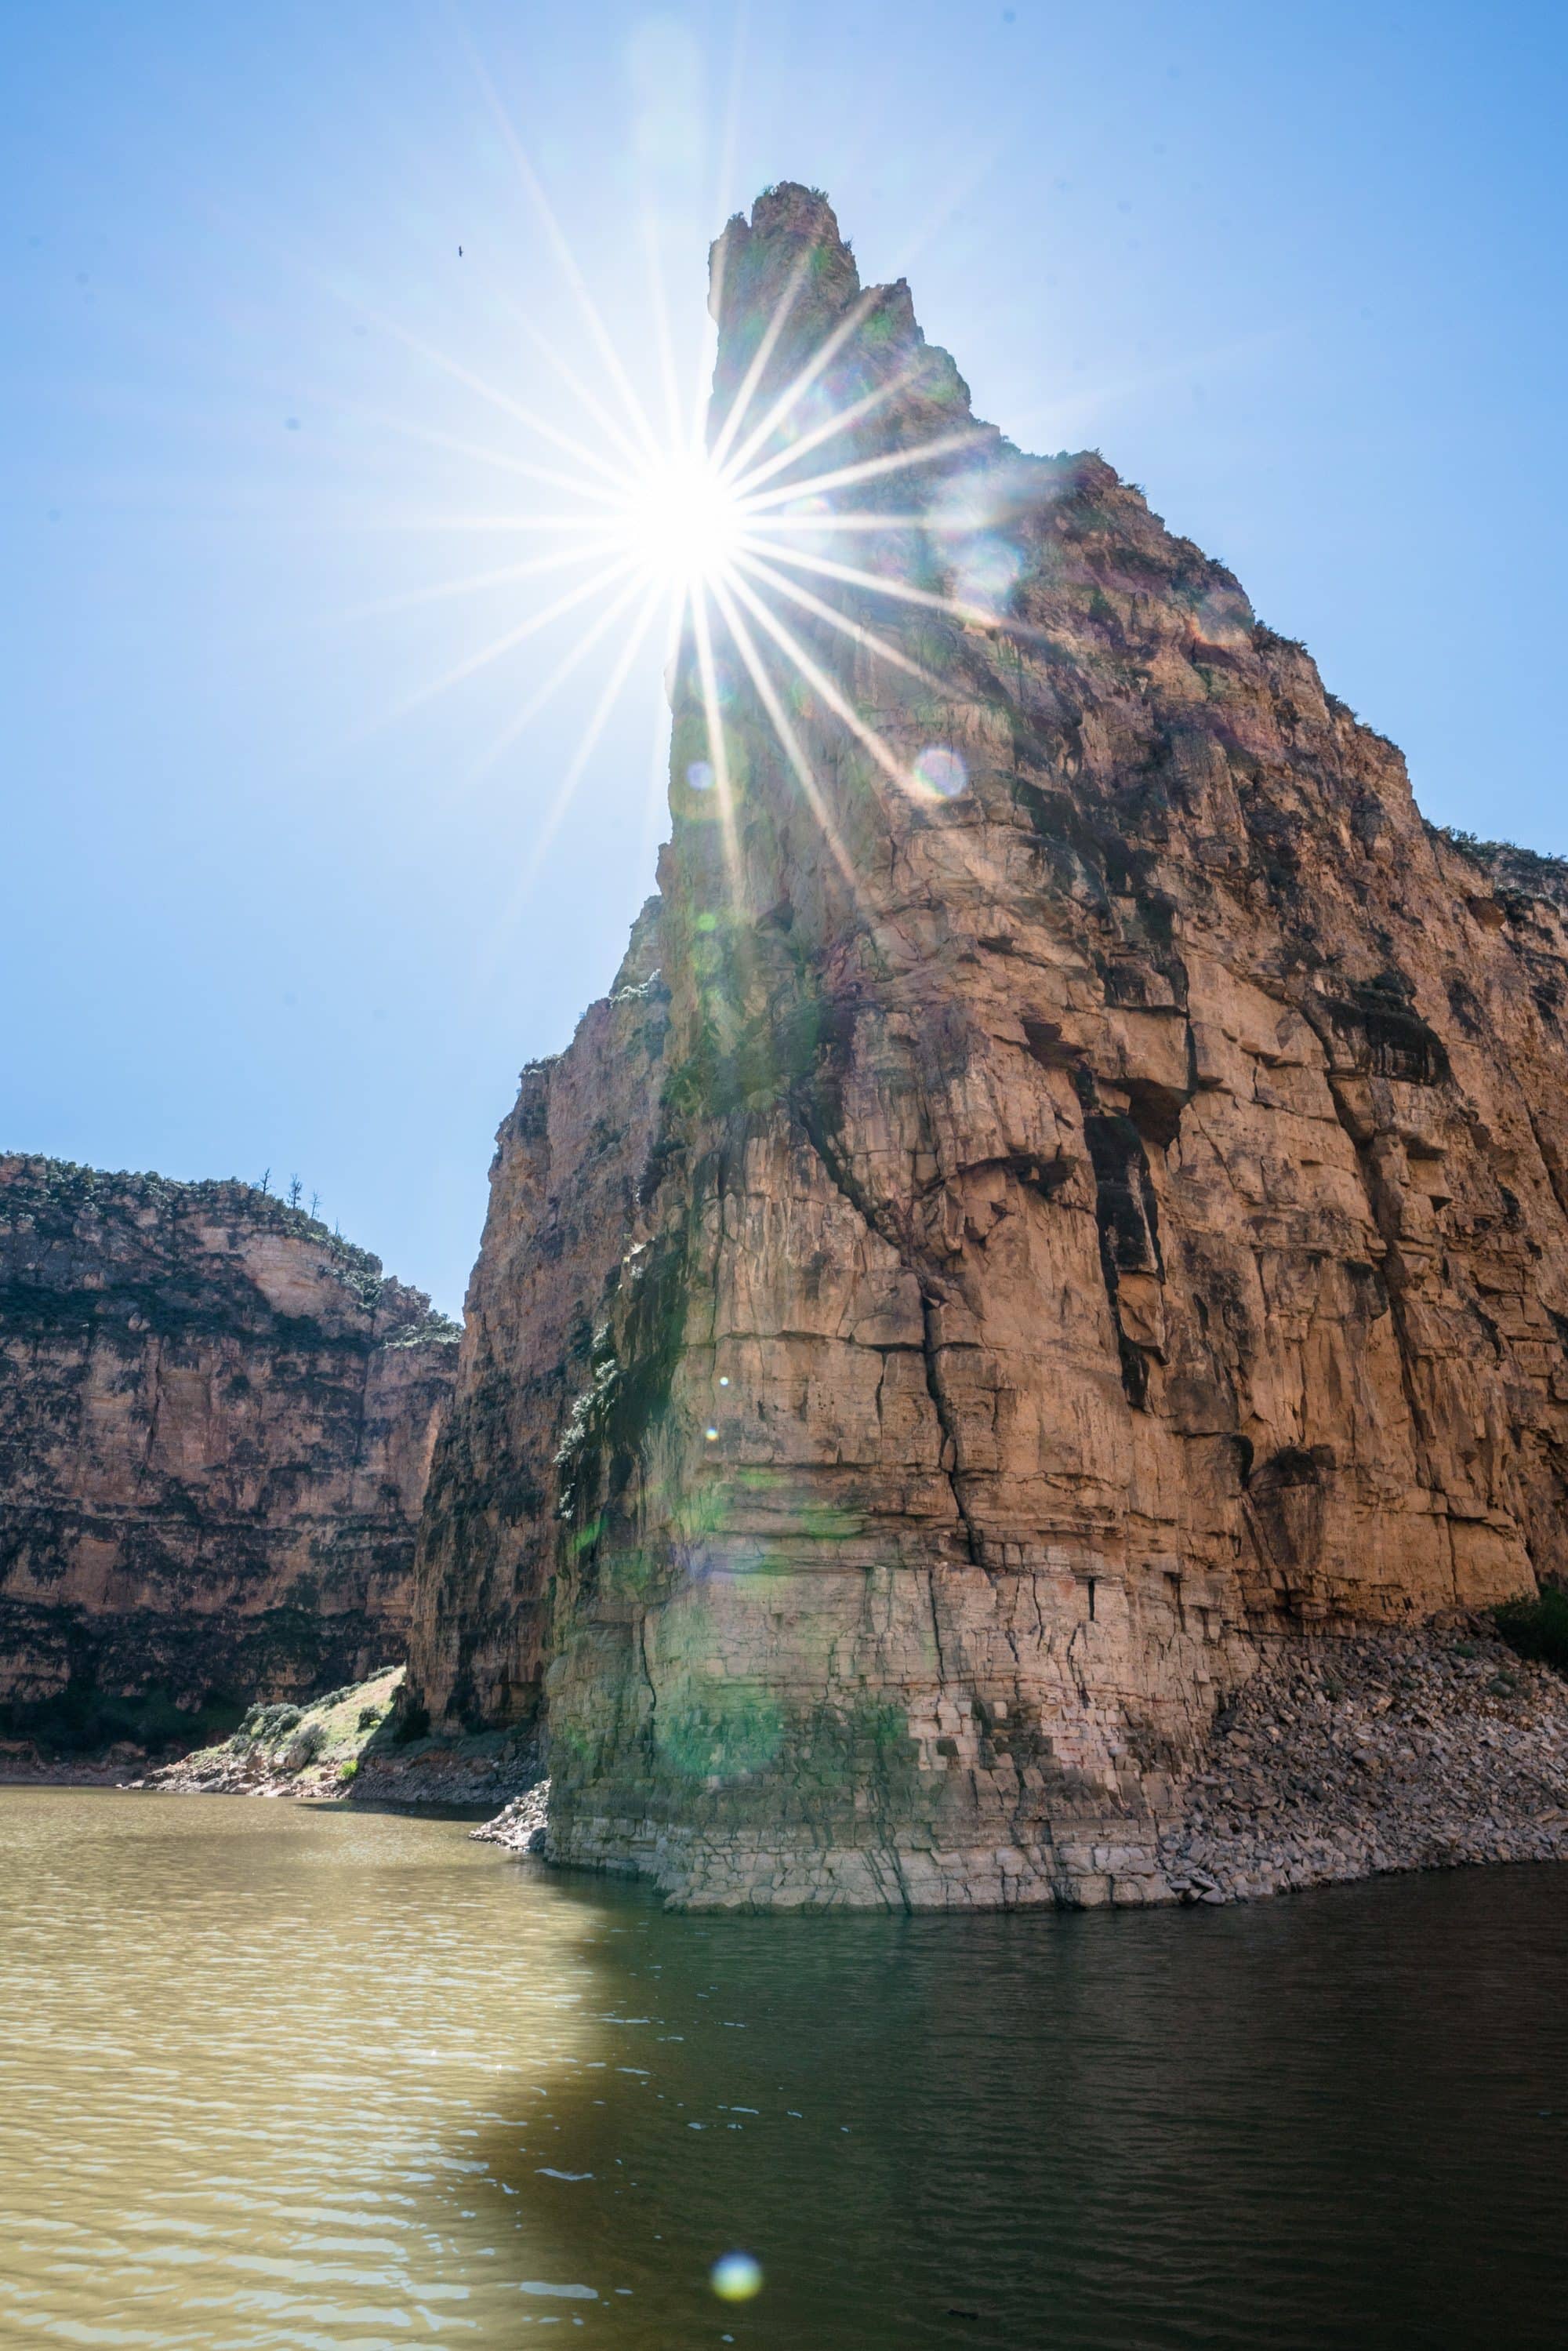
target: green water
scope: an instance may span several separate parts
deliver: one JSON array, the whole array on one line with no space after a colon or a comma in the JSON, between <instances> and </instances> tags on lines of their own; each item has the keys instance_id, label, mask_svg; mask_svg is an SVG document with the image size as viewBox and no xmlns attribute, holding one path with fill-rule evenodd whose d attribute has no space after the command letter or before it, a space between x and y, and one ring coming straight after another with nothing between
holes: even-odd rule
<instances>
[{"instance_id":1,"label":"green water","mask_svg":"<svg viewBox=\"0 0 1568 2351\"><path fill-rule=\"evenodd\" d=\"M240 1801L0 1788L0 2341L172 2350L573 2343L659 2351L735 2343L764 2351L887 2351L926 2345L1130 2351L1135 2346L1553 2346L1568 2337L1568 1869L1524 1868L1376 1883L1226 1912L959 1919L681 1917L595 1880L560 1880L469 1842L461 1824ZM710 2263L739 2247L762 2263L762 2292L740 2306L714 2297Z\"/></svg>"}]
</instances>

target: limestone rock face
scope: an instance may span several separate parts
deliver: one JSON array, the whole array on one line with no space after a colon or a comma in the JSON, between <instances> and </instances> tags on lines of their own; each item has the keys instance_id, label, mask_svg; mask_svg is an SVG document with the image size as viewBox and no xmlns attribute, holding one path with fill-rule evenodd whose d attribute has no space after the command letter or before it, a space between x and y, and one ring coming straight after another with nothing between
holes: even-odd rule
<instances>
[{"instance_id":1,"label":"limestone rock face","mask_svg":"<svg viewBox=\"0 0 1568 2351\"><path fill-rule=\"evenodd\" d=\"M877 520L852 538L799 537L827 570L778 565L685 643L674 684L673 834L628 975L558 1060L530 1071L501 1137L458 1387L424 1521L412 1673L439 1719L549 1719L555 1857L650 1872L680 1900L954 1905L1097 1899L1122 1886L1224 1696L1281 1643L1487 1604L1568 1573L1568 868L1437 835L1416 811L1400 753L1325 691L1305 650L1260 624L1239 586L1092 454L1032 459L976 424L952 360L923 341L903 285L864 292L823 200L780 188L716 247L716 420L748 377L764 458L806 444L774 484L873 461L818 496Z\"/></svg>"},{"instance_id":2,"label":"limestone rock face","mask_svg":"<svg viewBox=\"0 0 1568 2351\"><path fill-rule=\"evenodd\" d=\"M642 1180L659 1118L669 993L648 962L659 909L653 901L641 918L611 998L587 1013L570 1053L524 1070L517 1103L498 1134L487 1221L466 1301L458 1383L461 1399L437 1447L421 1527L410 1682L438 1724L467 1730L531 1722L538 1709L553 1576L563 1539L556 1453L593 1389L606 1303L632 1240Z\"/></svg>"},{"instance_id":3,"label":"limestone rock face","mask_svg":"<svg viewBox=\"0 0 1568 2351\"><path fill-rule=\"evenodd\" d=\"M181 1184L16 1156L0 1157L0 1723L70 1747L120 1735L158 1742L222 1727L223 1708L345 1683L401 1655L406 1644L414 1534L434 1436L454 1386L457 1333L421 1293L382 1277L379 1262L281 1203L239 1183Z\"/></svg>"}]
</instances>

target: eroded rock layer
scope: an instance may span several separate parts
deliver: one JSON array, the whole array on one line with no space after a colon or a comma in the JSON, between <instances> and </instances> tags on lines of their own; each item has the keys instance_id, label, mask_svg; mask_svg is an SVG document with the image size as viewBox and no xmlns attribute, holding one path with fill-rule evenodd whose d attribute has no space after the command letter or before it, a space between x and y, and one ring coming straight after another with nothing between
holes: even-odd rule
<instances>
[{"instance_id":1,"label":"eroded rock layer","mask_svg":"<svg viewBox=\"0 0 1568 2351\"><path fill-rule=\"evenodd\" d=\"M278 1201L240 1183L182 1184L16 1156L0 1158L0 1728L56 1748L88 1748L119 1736L154 1745L225 1727L254 1698L285 1698L352 1680L401 1656L406 1644L414 1533L436 1428L452 1394L458 1334L421 1293L382 1276L380 1262Z\"/></svg>"},{"instance_id":2,"label":"eroded rock layer","mask_svg":"<svg viewBox=\"0 0 1568 2351\"><path fill-rule=\"evenodd\" d=\"M799 537L830 569L785 564L714 603L712 653L688 641L675 676L671 842L622 978L559 1059L531 1070L500 1139L457 1395L425 1519L412 1672L438 1719L468 1724L549 1716L554 1855L647 1872L686 1901L1004 1903L1169 1893L1142 1864L1217 1708L1270 1646L1486 1605L1568 1573L1563 1512L1568 1411L1568 870L1437 836L1416 811L1400 753L1325 691L1305 650L1260 623L1239 586L1093 455L1031 459L974 421L952 360L923 341L903 284L866 291L821 198L777 189L716 247L716 418L747 379L764 459L801 435L797 474L876 461L827 501L880 519L850 540Z\"/></svg>"}]
</instances>

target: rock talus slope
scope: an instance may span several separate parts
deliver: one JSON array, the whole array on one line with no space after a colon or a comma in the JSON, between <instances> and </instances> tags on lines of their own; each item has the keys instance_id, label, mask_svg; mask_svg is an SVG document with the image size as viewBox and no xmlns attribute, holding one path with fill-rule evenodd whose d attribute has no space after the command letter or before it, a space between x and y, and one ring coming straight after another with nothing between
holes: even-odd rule
<instances>
[{"instance_id":1,"label":"rock talus slope","mask_svg":"<svg viewBox=\"0 0 1568 2351\"><path fill-rule=\"evenodd\" d=\"M379 1261L243 1183L182 1184L14 1155L0 1159L0 1721L7 1732L78 1749L112 1738L190 1740L256 1697L285 1698L356 1678L402 1654L406 1641L415 1528L435 1433L454 1385L457 1334L421 1294L382 1276Z\"/></svg>"},{"instance_id":2,"label":"rock talus slope","mask_svg":"<svg viewBox=\"0 0 1568 2351\"><path fill-rule=\"evenodd\" d=\"M683 1901L949 1905L1144 1898L1164 1892L1155 1834L1221 1701L1281 1646L1490 1604L1568 1573L1563 1512L1568 1414L1568 868L1467 849L1422 821L1398 751L1326 693L1305 650L1260 624L1239 586L1092 454L1031 459L975 423L953 361L921 338L903 284L864 290L825 201L789 186L771 192L716 247L716 416L759 359L751 412L765 421L799 370L810 380L762 451L848 414L796 474L870 458L881 468L829 495L884 526L817 547L836 571L782 567L715 613L711 674L689 640L675 674L671 840L623 976L559 1059L530 1070L500 1138L455 1411L438 1454L423 1533L411 1672L438 1722L549 1721L555 1857L648 1872Z\"/></svg>"}]
</instances>

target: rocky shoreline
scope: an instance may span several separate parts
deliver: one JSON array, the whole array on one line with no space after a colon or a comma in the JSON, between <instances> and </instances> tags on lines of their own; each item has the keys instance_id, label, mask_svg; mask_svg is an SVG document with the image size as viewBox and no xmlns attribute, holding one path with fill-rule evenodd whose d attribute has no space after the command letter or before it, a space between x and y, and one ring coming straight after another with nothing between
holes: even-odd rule
<instances>
[{"instance_id":1,"label":"rocky shoreline","mask_svg":"<svg viewBox=\"0 0 1568 2351\"><path fill-rule=\"evenodd\" d=\"M1276 1659L1241 1687L1217 1722L1204 1766L1186 1783L1184 1816L1157 1840L1156 1872L1176 1898L1218 1903L1397 1871L1485 1863L1568 1859L1568 1679L1551 1667L1521 1659L1482 1617L1359 1638L1276 1645Z\"/></svg>"},{"instance_id":2,"label":"rocky shoreline","mask_svg":"<svg viewBox=\"0 0 1568 2351\"><path fill-rule=\"evenodd\" d=\"M472 1832L474 1841L493 1843L516 1855L538 1857L546 1852L549 1789L549 1778L543 1778L516 1798L495 1817Z\"/></svg>"},{"instance_id":3,"label":"rocky shoreline","mask_svg":"<svg viewBox=\"0 0 1568 2351\"><path fill-rule=\"evenodd\" d=\"M118 1788L127 1784L127 1772L140 1768L147 1760L137 1750L84 1757L63 1758L44 1754L29 1742L9 1740L0 1747L0 1785Z\"/></svg>"},{"instance_id":4,"label":"rocky shoreline","mask_svg":"<svg viewBox=\"0 0 1568 2351\"><path fill-rule=\"evenodd\" d=\"M964 1907L1218 1905L1391 1872L1489 1863L1568 1859L1568 1678L1552 1667L1519 1657L1485 1616L1454 1616L1406 1632L1274 1643L1271 1656L1220 1711L1201 1764L1178 1788L1176 1808L1164 1819L1128 1816L1078 1832L1063 1821L1041 1849L1049 1866L1021 1874L998 1852L994 1886L975 1886ZM301 1707L255 1707L233 1738L127 1782L122 1761L6 1771L19 1782L132 1786L169 1793L234 1793L341 1803L497 1805L473 1836L518 1856L549 1858L549 1782L535 1741L494 1733L463 1741L392 1740L402 1684L401 1669ZM701 1907L741 1909L784 1907L740 1853L695 1896ZM903 1853L885 1876L891 1901L920 1908L921 1855Z\"/></svg>"},{"instance_id":5,"label":"rocky shoreline","mask_svg":"<svg viewBox=\"0 0 1568 2351\"><path fill-rule=\"evenodd\" d=\"M125 1784L167 1793L256 1795L368 1805L502 1805L539 1779L536 1741L499 1732L456 1740L406 1736L406 1719L400 1716L404 1670L401 1667L301 1706L278 1704L254 1707L231 1739L193 1752Z\"/></svg>"}]
</instances>

